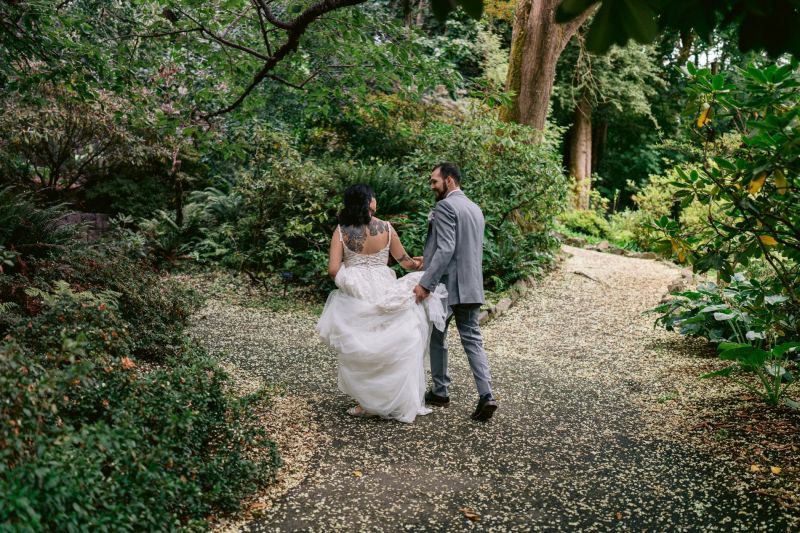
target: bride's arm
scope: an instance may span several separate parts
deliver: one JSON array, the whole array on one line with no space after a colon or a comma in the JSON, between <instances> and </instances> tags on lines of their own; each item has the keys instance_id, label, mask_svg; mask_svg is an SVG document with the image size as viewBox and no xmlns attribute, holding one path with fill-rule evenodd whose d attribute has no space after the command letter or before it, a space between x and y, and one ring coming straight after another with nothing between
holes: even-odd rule
<instances>
[{"instance_id":1,"label":"bride's arm","mask_svg":"<svg viewBox=\"0 0 800 533\"><path fill-rule=\"evenodd\" d=\"M342 244L338 237L336 229L332 234L329 255L328 273L332 279L335 279L338 272L342 264L343 251Z\"/></svg>"},{"instance_id":2,"label":"bride's arm","mask_svg":"<svg viewBox=\"0 0 800 533\"><path fill-rule=\"evenodd\" d=\"M422 266L421 262L408 256L396 232L392 231L392 239L390 249L391 254L404 269L409 270L418 270Z\"/></svg>"}]
</instances>

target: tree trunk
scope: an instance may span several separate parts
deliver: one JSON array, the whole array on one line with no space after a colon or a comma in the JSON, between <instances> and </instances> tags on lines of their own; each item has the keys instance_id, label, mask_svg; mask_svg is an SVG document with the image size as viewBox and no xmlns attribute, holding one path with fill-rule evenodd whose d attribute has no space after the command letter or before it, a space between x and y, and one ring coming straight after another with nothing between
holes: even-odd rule
<instances>
[{"instance_id":1,"label":"tree trunk","mask_svg":"<svg viewBox=\"0 0 800 533\"><path fill-rule=\"evenodd\" d=\"M427 13L428 7L428 0L420 0L417 10L416 19L416 28L422 28L424 24L425 16L426 11Z\"/></svg>"},{"instance_id":2,"label":"tree trunk","mask_svg":"<svg viewBox=\"0 0 800 533\"><path fill-rule=\"evenodd\" d=\"M604 154L607 142L608 132L608 124L607 120L601 120L592 124L592 156L591 167L593 172L596 172L599 166L601 160Z\"/></svg>"},{"instance_id":3,"label":"tree trunk","mask_svg":"<svg viewBox=\"0 0 800 533\"><path fill-rule=\"evenodd\" d=\"M584 92L574 112L574 121L570 138L570 173L574 181L574 207L578 209L589 209L589 195L591 188L592 162L592 124L591 120L592 106L587 96Z\"/></svg>"},{"instance_id":4,"label":"tree trunk","mask_svg":"<svg viewBox=\"0 0 800 533\"><path fill-rule=\"evenodd\" d=\"M676 61L677 65L683 66L690 57L695 38L695 33L691 31L680 31L681 46Z\"/></svg>"},{"instance_id":5,"label":"tree trunk","mask_svg":"<svg viewBox=\"0 0 800 533\"><path fill-rule=\"evenodd\" d=\"M172 164L170 172L174 182L174 197L175 223L178 227L182 227L183 223L183 180L180 171L181 161L178 157L180 150L180 145L175 147L173 153Z\"/></svg>"},{"instance_id":6,"label":"tree trunk","mask_svg":"<svg viewBox=\"0 0 800 533\"><path fill-rule=\"evenodd\" d=\"M503 120L525 124L542 131L545 126L550 98L554 81L557 60L571 37L596 8L596 4L586 10L583 14L567 24L557 24L554 19L555 11L561 0L520 0L515 13L506 88L514 94L512 103L501 112Z\"/></svg>"}]
</instances>

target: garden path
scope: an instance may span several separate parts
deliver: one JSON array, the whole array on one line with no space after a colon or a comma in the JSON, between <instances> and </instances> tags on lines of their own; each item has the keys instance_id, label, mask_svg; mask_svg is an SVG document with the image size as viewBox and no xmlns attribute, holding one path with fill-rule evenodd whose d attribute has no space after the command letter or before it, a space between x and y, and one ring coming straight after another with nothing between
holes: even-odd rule
<instances>
[{"instance_id":1,"label":"garden path","mask_svg":"<svg viewBox=\"0 0 800 533\"><path fill-rule=\"evenodd\" d=\"M468 419L477 398L469 369L454 332L450 338L453 381L451 408L439 409L409 425L374 419L354 419L343 412L353 403L336 389L336 356L312 335L316 318L311 313L244 309L217 300L203 310L203 335L210 347L228 351L231 363L243 373L286 386L286 397L298 401L298 410L282 408L317 445L304 477L258 516L236 526L243 531L331 530L418 531L484 530L579 531L788 531L787 518L770 498L746 491L738 481L741 467L703 453L666 428L652 406L670 389L668 368L672 351L684 342L677 335L653 328L653 316L641 313L659 302L670 283L681 277L679 269L660 262L563 247L569 258L503 315L483 328L500 409L488 424Z\"/></svg>"}]
</instances>

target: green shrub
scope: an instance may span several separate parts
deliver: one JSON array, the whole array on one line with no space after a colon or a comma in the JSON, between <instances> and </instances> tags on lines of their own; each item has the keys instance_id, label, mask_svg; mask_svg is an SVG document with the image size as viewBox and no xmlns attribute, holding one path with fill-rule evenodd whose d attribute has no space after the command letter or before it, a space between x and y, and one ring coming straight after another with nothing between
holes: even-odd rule
<instances>
[{"instance_id":1,"label":"green shrub","mask_svg":"<svg viewBox=\"0 0 800 533\"><path fill-rule=\"evenodd\" d=\"M244 398L233 397L229 380L216 361L185 337L183 330L196 299L137 257L136 247L110 241L93 244L65 240L65 230L51 223L59 214L54 210L37 208L24 197L10 202L7 197L0 201L0 219L11 221L8 227L37 225L36 234L6 230L4 244L18 252L0 282L0 421L0 529L19 531L121 531L201 529L208 514L237 508L242 498L268 483L280 461L273 444L268 440L252 407L267 400L262 394ZM15 218L8 213L25 213Z\"/></svg>"},{"instance_id":2,"label":"green shrub","mask_svg":"<svg viewBox=\"0 0 800 533\"><path fill-rule=\"evenodd\" d=\"M640 247L640 241L637 234L642 226L640 221L641 213L637 211L626 210L614 213L609 218L609 238L617 242L629 244L635 247Z\"/></svg>"},{"instance_id":3,"label":"green shrub","mask_svg":"<svg viewBox=\"0 0 800 533\"><path fill-rule=\"evenodd\" d=\"M660 314L655 323L670 331L676 331L684 335L702 337L716 343L749 341L769 346L797 338L800 317L788 302L788 298L781 294L781 285L774 280L761 281L747 278L739 272L730 283L722 286L708 282L699 285L697 289L675 293L676 298L654 308L653 312Z\"/></svg>"},{"instance_id":4,"label":"green shrub","mask_svg":"<svg viewBox=\"0 0 800 533\"><path fill-rule=\"evenodd\" d=\"M38 312L30 317L21 317L11 335L31 350L55 361L60 360L61 354L65 353L69 354L71 350L65 350L65 343L78 341L82 353L94 357L104 354L113 357L130 356L132 345L127 324L120 319L117 298L118 294L108 290L96 293L88 291L74 293L65 281L58 281L51 292L31 287L26 290L29 302L38 307Z\"/></svg>"},{"instance_id":5,"label":"green shrub","mask_svg":"<svg viewBox=\"0 0 800 533\"><path fill-rule=\"evenodd\" d=\"M434 203L428 180L433 165L447 158L463 166L466 193L482 207L486 220L484 271L488 287L500 289L551 264L558 243L550 235L554 216L564 208L567 186L554 141L549 137L541 143L532 130L524 126L500 122L492 112L476 110L472 117L457 124L439 119L425 122L425 128L415 132L414 152L404 154L400 164L372 158L360 161L343 161L340 154L324 153L315 160L300 152L294 139L262 125L254 127L246 165L221 185L190 194L184 209L184 225L178 228L171 214L164 213L140 225L148 240L151 254L171 260L184 255L202 261L218 263L265 278L288 270L296 281L326 290L331 286L326 271L330 238L341 203L341 191L348 185L360 182L372 185L378 201L378 215L392 222L410 253L421 254L427 228L427 214Z\"/></svg>"},{"instance_id":6,"label":"green shrub","mask_svg":"<svg viewBox=\"0 0 800 533\"><path fill-rule=\"evenodd\" d=\"M61 225L58 220L67 213L63 205L41 208L35 205L29 193L20 193L11 187L0 188L0 251L2 255L4 268L0 269L0 273L8 273L13 271L19 257L42 257L65 249L65 245L74 239L78 228L73 225Z\"/></svg>"},{"instance_id":7,"label":"green shrub","mask_svg":"<svg viewBox=\"0 0 800 533\"><path fill-rule=\"evenodd\" d=\"M212 512L237 509L240 499L268 482L279 462L274 447L244 406L254 399L234 400L225 391L227 379L215 363L198 351L169 367L141 373L129 359L88 358L79 348L72 353L75 362L55 365L14 343L0 344L0 393L5 401L0 409L3 419L13 423L0 425L0 494L0 527L21 531L59 531L80 530L107 531L176 530L183 527L202 527L202 520ZM257 446L268 451L261 459L248 459L246 451Z\"/></svg>"},{"instance_id":8,"label":"green shrub","mask_svg":"<svg viewBox=\"0 0 800 533\"><path fill-rule=\"evenodd\" d=\"M684 335L705 338L718 345L721 359L733 362L723 370L706 374L701 377L729 377L775 406L781 401L800 367L800 354L795 348L800 345L800 313L783 293L781 283L774 278L763 282L748 278L737 272L729 284L722 286L712 283L701 284L697 289L674 293L675 298L654 308L652 312L660 314L655 322L669 331L676 331ZM756 375L756 381L739 379L746 374Z\"/></svg>"},{"instance_id":9,"label":"green shrub","mask_svg":"<svg viewBox=\"0 0 800 533\"><path fill-rule=\"evenodd\" d=\"M47 291L60 279L74 288L100 293L107 291L115 294L119 304L118 316L129 326L130 352L137 357L159 362L178 351L183 343L183 327L198 303L196 296L175 282L164 277L148 262L128 258L114 241L88 247L77 242L62 253L58 258L28 258L26 263L27 273L0 276L0 301L13 302L24 317L38 313L39 305L27 289L32 288ZM5 330L8 319L0 318L0 336Z\"/></svg>"},{"instance_id":10,"label":"green shrub","mask_svg":"<svg viewBox=\"0 0 800 533\"><path fill-rule=\"evenodd\" d=\"M608 221L599 214L591 210L571 210L561 214L556 218L559 222L571 231L597 237L605 237L609 235L610 231L610 226Z\"/></svg>"}]
</instances>

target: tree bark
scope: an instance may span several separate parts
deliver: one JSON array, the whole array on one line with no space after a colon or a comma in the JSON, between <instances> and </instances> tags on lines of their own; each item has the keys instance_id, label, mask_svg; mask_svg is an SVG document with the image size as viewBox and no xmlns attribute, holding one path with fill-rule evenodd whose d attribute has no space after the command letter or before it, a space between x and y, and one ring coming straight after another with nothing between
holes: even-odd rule
<instances>
[{"instance_id":1,"label":"tree bark","mask_svg":"<svg viewBox=\"0 0 800 533\"><path fill-rule=\"evenodd\" d=\"M683 66L690 57L695 38L695 33L690 31L683 31L680 33L681 45L676 61L677 65Z\"/></svg>"},{"instance_id":2,"label":"tree bark","mask_svg":"<svg viewBox=\"0 0 800 533\"><path fill-rule=\"evenodd\" d=\"M538 130L544 130L554 80L557 60L572 36L596 8L596 4L589 8L581 15L569 23L559 25L555 21L555 11L561 0L520 0L515 13L506 88L515 95L509 107L503 109L501 116L504 120L528 125Z\"/></svg>"},{"instance_id":3,"label":"tree bark","mask_svg":"<svg viewBox=\"0 0 800 533\"><path fill-rule=\"evenodd\" d=\"M425 16L426 11L427 13L428 7L428 0L420 0L418 5L416 17L416 28L422 28L424 24Z\"/></svg>"},{"instance_id":4,"label":"tree bark","mask_svg":"<svg viewBox=\"0 0 800 533\"><path fill-rule=\"evenodd\" d=\"M592 124L591 120L592 106L588 97L584 92L574 112L574 121L570 138L570 173L573 180L575 209L589 209L589 195L591 188L592 162Z\"/></svg>"},{"instance_id":5,"label":"tree bark","mask_svg":"<svg viewBox=\"0 0 800 533\"><path fill-rule=\"evenodd\" d=\"M178 157L180 152L180 144L173 149L172 163L170 173L174 182L174 199L175 223L178 227L182 227L183 223L183 181L180 171L181 161Z\"/></svg>"},{"instance_id":6,"label":"tree bark","mask_svg":"<svg viewBox=\"0 0 800 533\"><path fill-rule=\"evenodd\" d=\"M592 128L592 155L591 168L594 173L598 167L605 152L608 134L608 120L600 120L598 121L593 121Z\"/></svg>"}]
</instances>

